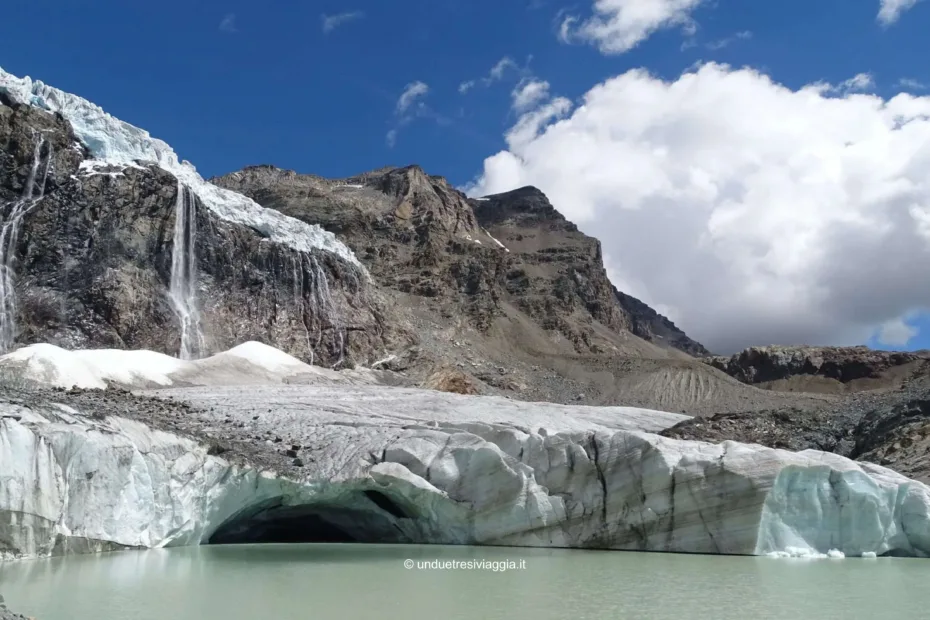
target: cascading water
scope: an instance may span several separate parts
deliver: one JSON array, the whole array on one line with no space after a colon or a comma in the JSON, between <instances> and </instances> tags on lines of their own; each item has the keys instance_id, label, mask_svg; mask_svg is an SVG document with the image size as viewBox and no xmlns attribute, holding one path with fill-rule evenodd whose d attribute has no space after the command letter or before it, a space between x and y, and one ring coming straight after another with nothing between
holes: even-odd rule
<instances>
[{"instance_id":1,"label":"cascading water","mask_svg":"<svg viewBox=\"0 0 930 620\"><path fill-rule=\"evenodd\" d=\"M300 315L311 363L315 360L315 351L323 344L324 328L328 326L332 328L334 348L339 352L339 357L333 365L334 369L342 364L345 358L346 335L330 290L324 269L315 256L309 253L299 252L294 255L292 264L293 290L296 308ZM315 319L316 325L316 343L312 344L308 318Z\"/></svg>"},{"instance_id":2,"label":"cascading water","mask_svg":"<svg viewBox=\"0 0 930 620\"><path fill-rule=\"evenodd\" d=\"M197 269L195 248L196 244L196 212L197 196L178 179L178 184L172 254L172 262L169 295L180 323L181 339L179 358L185 360L197 359L205 353L205 340L202 329L201 319L197 305Z\"/></svg>"},{"instance_id":3,"label":"cascading water","mask_svg":"<svg viewBox=\"0 0 930 620\"><path fill-rule=\"evenodd\" d=\"M11 349L16 337L16 327L15 323L17 310L15 288L15 253L23 218L43 197L53 155L52 145L40 134L36 134L32 165L20 198L4 206L5 215L0 233L0 352L6 353ZM46 150L44 168L40 178L39 171L42 166L42 149Z\"/></svg>"}]
</instances>

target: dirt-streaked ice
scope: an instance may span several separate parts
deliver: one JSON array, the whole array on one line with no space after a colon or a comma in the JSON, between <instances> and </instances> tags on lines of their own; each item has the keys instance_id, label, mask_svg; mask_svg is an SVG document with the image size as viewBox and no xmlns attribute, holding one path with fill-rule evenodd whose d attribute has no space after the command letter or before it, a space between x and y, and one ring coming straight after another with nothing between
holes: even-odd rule
<instances>
[{"instance_id":1,"label":"dirt-streaked ice","mask_svg":"<svg viewBox=\"0 0 930 620\"><path fill-rule=\"evenodd\" d=\"M16 557L120 547L153 547L248 539L282 519L307 518L306 533L326 522L354 540L591 548L838 558L887 554L926 557L930 554L930 488L887 469L816 451L796 453L731 442L716 444L668 439L650 433L682 420L681 415L622 407L603 408L532 403L372 385L334 385L321 375L319 385L175 388L147 392L198 406L183 415L184 428L205 431L212 437L222 428L224 441L253 447L249 457L265 464L266 474L251 466L234 466L187 439L117 417L102 419L61 406L4 405L0 411L0 556ZM213 373L245 360L279 375L293 370L288 357L262 345L249 344L211 359ZM299 443L302 468L293 467L281 452ZM286 446L256 438L286 436ZM92 354L98 371L105 354Z\"/></svg>"}]
</instances>

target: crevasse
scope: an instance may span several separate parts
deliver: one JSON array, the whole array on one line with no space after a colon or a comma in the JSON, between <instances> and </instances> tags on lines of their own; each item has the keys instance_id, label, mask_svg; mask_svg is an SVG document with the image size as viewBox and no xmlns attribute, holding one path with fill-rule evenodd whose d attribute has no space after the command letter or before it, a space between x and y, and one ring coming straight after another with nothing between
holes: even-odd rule
<instances>
[{"instance_id":1,"label":"crevasse","mask_svg":"<svg viewBox=\"0 0 930 620\"><path fill-rule=\"evenodd\" d=\"M64 92L29 77L19 78L0 69L0 92L15 101L62 114L71 124L77 136L90 150L95 158L114 164L127 166L139 162L152 163L173 174L199 198L202 204L221 219L252 228L270 240L303 252L321 250L333 253L357 268L367 276L367 272L351 250L330 233L315 225L311 225L271 209L264 208L245 196L216 186L204 180L189 161L181 161L169 145L163 141L152 137L148 132L111 116L98 106L78 96Z\"/></svg>"}]
</instances>

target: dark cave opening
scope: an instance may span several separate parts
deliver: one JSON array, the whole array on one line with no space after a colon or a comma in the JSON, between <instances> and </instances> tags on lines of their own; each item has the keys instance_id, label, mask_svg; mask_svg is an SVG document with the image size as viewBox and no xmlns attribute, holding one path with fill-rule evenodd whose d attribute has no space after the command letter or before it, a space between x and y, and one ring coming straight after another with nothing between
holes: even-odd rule
<instances>
[{"instance_id":1,"label":"dark cave opening","mask_svg":"<svg viewBox=\"0 0 930 620\"><path fill-rule=\"evenodd\" d=\"M209 538L206 544L317 543L404 543L419 542L410 533L416 531L415 521L406 510L388 496L374 489L346 494L340 500L285 507L281 498L244 510L226 521Z\"/></svg>"}]
</instances>

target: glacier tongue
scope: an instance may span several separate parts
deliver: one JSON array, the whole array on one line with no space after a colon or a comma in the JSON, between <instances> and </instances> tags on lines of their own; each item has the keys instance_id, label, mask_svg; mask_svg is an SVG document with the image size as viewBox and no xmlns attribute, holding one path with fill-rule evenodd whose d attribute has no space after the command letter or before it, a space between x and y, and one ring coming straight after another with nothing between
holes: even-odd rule
<instances>
[{"instance_id":1,"label":"glacier tongue","mask_svg":"<svg viewBox=\"0 0 930 620\"><path fill-rule=\"evenodd\" d=\"M131 166L139 161L154 164L173 174L196 194L204 205L221 219L252 228L270 240L300 251L323 250L334 254L368 274L352 251L332 234L315 225L311 225L271 209L264 208L245 196L216 186L204 180L191 163L179 160L176 154L166 142L152 137L146 131L111 116L98 106L78 96L64 92L28 77L19 78L0 69L0 91L16 102L30 105L61 114L70 122L77 136L90 150L95 158L117 165Z\"/></svg>"}]
</instances>

